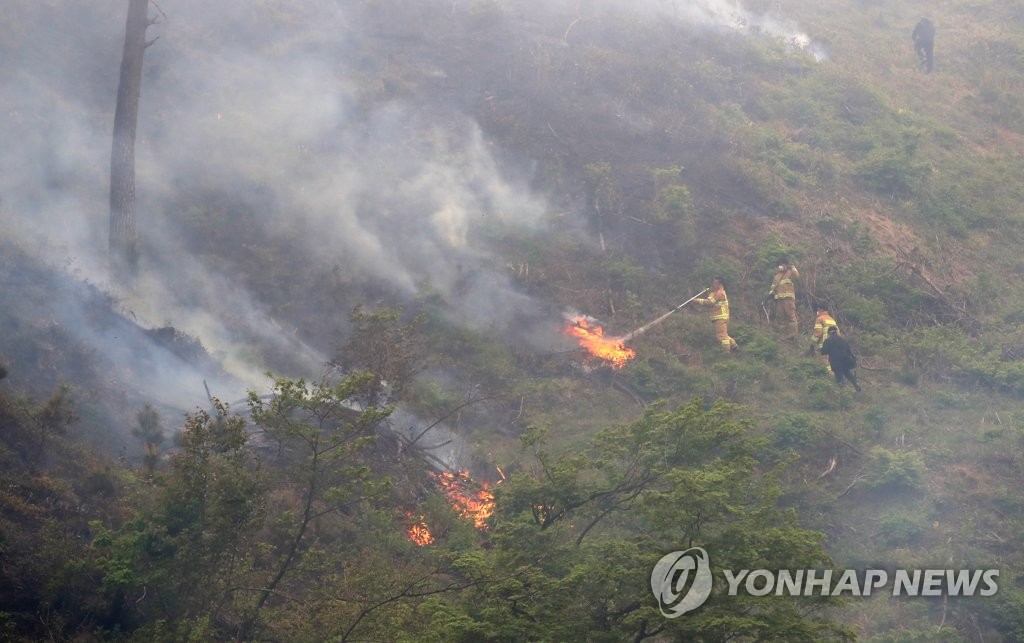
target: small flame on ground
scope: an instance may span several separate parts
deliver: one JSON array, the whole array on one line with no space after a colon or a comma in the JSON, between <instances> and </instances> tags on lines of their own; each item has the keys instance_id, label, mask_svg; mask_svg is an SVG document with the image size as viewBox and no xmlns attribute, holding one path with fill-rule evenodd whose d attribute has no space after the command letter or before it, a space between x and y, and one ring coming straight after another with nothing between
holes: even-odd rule
<instances>
[{"instance_id":1,"label":"small flame on ground","mask_svg":"<svg viewBox=\"0 0 1024 643\"><path fill-rule=\"evenodd\" d=\"M602 327L596 324L593 319L585 316L577 316L570 319L565 332L577 338L581 347L594 357L610 362L611 368L622 368L627 361L635 357L635 351L625 346L620 338L612 337L605 337Z\"/></svg>"}]
</instances>

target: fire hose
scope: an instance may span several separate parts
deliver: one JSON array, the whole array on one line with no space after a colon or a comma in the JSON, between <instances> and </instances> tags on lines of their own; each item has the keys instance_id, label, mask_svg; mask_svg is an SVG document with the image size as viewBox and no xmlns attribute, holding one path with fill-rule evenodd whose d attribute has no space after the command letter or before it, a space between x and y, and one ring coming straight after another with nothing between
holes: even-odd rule
<instances>
[{"instance_id":1,"label":"fire hose","mask_svg":"<svg viewBox=\"0 0 1024 643\"><path fill-rule=\"evenodd\" d=\"M659 323L675 312L679 310L691 302L708 292L711 288L706 288L685 301L671 310L656 319L633 331L620 338L623 343L645 332L650 328Z\"/></svg>"}]
</instances>

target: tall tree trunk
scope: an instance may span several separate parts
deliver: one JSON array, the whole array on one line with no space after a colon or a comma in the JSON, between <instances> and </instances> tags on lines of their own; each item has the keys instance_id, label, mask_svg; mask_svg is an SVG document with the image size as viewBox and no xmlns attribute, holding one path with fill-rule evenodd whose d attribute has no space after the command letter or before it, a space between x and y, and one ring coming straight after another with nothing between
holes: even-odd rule
<instances>
[{"instance_id":1,"label":"tall tree trunk","mask_svg":"<svg viewBox=\"0 0 1024 643\"><path fill-rule=\"evenodd\" d=\"M116 104L112 142L110 195L110 217L109 250L112 275L114 279L130 283L136 274L139 256L138 238L135 219L135 179L134 152L142 77L143 54L147 45L145 35L150 22L147 14L148 0L129 0L125 37Z\"/></svg>"}]
</instances>

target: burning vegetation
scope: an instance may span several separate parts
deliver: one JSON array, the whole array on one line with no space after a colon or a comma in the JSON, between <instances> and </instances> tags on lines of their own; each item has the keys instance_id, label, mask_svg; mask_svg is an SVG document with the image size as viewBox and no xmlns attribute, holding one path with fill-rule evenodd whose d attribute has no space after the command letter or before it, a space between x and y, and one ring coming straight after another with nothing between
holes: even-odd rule
<instances>
[{"instance_id":1,"label":"burning vegetation","mask_svg":"<svg viewBox=\"0 0 1024 643\"><path fill-rule=\"evenodd\" d=\"M590 356L605 361L613 368L621 368L631 359L635 356L635 351L625 346L621 337L606 337L602 327L596 324L594 319L587 316L579 315L570 318L566 329L566 333L578 339L579 344Z\"/></svg>"},{"instance_id":2,"label":"burning vegetation","mask_svg":"<svg viewBox=\"0 0 1024 643\"><path fill-rule=\"evenodd\" d=\"M420 516L414 523L407 528L406 532L410 541L419 546L424 546L432 544L435 540L428 527L423 516ZM410 518L413 514L407 514Z\"/></svg>"},{"instance_id":3,"label":"burning vegetation","mask_svg":"<svg viewBox=\"0 0 1024 643\"><path fill-rule=\"evenodd\" d=\"M494 498L487 483L477 484L465 470L457 473L445 472L431 474L436 480L453 510L462 518L471 519L478 530L486 531L486 519L493 515L495 507ZM435 540L424 517L420 515L406 531L410 541L420 546L432 544Z\"/></svg>"}]
</instances>

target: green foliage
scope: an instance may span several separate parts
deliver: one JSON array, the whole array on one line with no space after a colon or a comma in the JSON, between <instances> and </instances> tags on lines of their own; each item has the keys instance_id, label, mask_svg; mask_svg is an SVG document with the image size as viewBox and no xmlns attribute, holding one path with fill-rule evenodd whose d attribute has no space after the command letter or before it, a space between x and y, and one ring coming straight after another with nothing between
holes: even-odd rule
<instances>
[{"instance_id":1,"label":"green foliage","mask_svg":"<svg viewBox=\"0 0 1024 643\"><path fill-rule=\"evenodd\" d=\"M655 203L654 213L657 220L665 222L672 221L686 224L685 228L677 228L690 232L683 237L690 242L694 241L692 217L694 206L693 198L688 187L680 180L684 169L680 166L672 166L665 168L656 168L652 170L655 187L654 199Z\"/></svg>"},{"instance_id":2,"label":"green foliage","mask_svg":"<svg viewBox=\"0 0 1024 643\"><path fill-rule=\"evenodd\" d=\"M899 547L912 545L920 543L931 528L929 522L925 516L909 514L902 512L885 514L879 520L879 537L886 545Z\"/></svg>"},{"instance_id":3,"label":"green foliage","mask_svg":"<svg viewBox=\"0 0 1024 643\"><path fill-rule=\"evenodd\" d=\"M801 602L818 602L820 598L762 601L750 598L713 595L706 605L686 619L662 621L649 601L649 572L663 552L699 544L714 553L716 564L726 568L814 566L827 563L820 535L793 527L791 512L777 509L778 484L755 455L764 451L764 442L752 436L749 424L735 417L736 409L722 403L707 409L697 400L673 410L654 404L637 421L601 431L582 449L556 453L549 450L545 431L534 428L524 433L522 441L531 458L529 465L497 487L498 512L489 550L462 569L482 581L459 597L460 611L433 601L431 626L442 628L457 640L467 640L487 631L490 639L519 638L541 631L553 640L575 640L580 632L601 633L601 640L620 640L645 634L655 621L673 638L743 636L752 638L786 631L788 640L813 640L822 636L846 637L845 629L801 615Z\"/></svg>"},{"instance_id":4,"label":"green foliage","mask_svg":"<svg viewBox=\"0 0 1024 643\"><path fill-rule=\"evenodd\" d=\"M606 216L617 216L621 214L623 208L621 195L614 176L610 162L603 161L586 165L584 169L592 195L593 207L599 219Z\"/></svg>"},{"instance_id":5,"label":"green foliage","mask_svg":"<svg viewBox=\"0 0 1024 643\"><path fill-rule=\"evenodd\" d=\"M82 534L89 534L89 516L97 514L120 515L119 485L108 479L109 465L88 450L75 445L72 427L76 413L67 389L59 388L46 402L36 403L0 394L0 556L4 560L0 568L0 638L15 640L69 639L77 634L81 623L105 618L118 607L98 590L101 573ZM101 478L107 479L105 485L95 484Z\"/></svg>"},{"instance_id":6,"label":"green foliage","mask_svg":"<svg viewBox=\"0 0 1024 643\"><path fill-rule=\"evenodd\" d=\"M742 346L743 353L759 361L769 363L775 362L780 353L780 346L775 336L755 327L740 327L735 330L734 337Z\"/></svg>"},{"instance_id":7,"label":"green foliage","mask_svg":"<svg viewBox=\"0 0 1024 643\"><path fill-rule=\"evenodd\" d=\"M802 360L790 366L787 372L788 376L796 382L800 382L809 381L813 383L817 383L827 377L828 373L827 367L821 362L816 359L812 360ZM821 390L820 386L814 390Z\"/></svg>"},{"instance_id":8,"label":"green foliage","mask_svg":"<svg viewBox=\"0 0 1024 643\"><path fill-rule=\"evenodd\" d=\"M908 198L914 195L920 182L927 176L928 168L914 159L913 149L886 147L881 147L872 151L856 165L855 174L866 186L882 194L900 198Z\"/></svg>"},{"instance_id":9,"label":"green foliage","mask_svg":"<svg viewBox=\"0 0 1024 643\"><path fill-rule=\"evenodd\" d=\"M249 540L264 519L263 482L249 453L242 418L229 415L226 405L216 403L214 416L200 410L187 418L181 441L182 450L171 457L167 471L154 482L152 505L115 531L95 521L93 547L103 568L103 585L108 596L145 595L151 600L138 602L122 617L125 626L138 617L141 624L160 615L173 615L167 630L182 636L214 606L224 607L223 598L244 565L243 556Z\"/></svg>"},{"instance_id":10,"label":"green foliage","mask_svg":"<svg viewBox=\"0 0 1024 643\"><path fill-rule=\"evenodd\" d=\"M757 424L791 406L764 426L775 447L800 451L791 477L808 479L807 451L822 447L820 426L863 423L880 440L890 424L907 422L920 449L959 465L982 453L991 460L993 509L945 486L941 471L927 471L916 452L841 453L840 477L865 464L869 489L944 489L950 506L968 506L947 546L996 549L1011 565L1020 557L994 541L1014 533L1017 427L946 426L979 407L979 384L1000 395L1024 393L1024 369L1004 326L1022 318L1012 275L1019 271L1021 60L1013 3L974 3L973 44L946 58L942 78L913 74L887 52L902 17L873 1L843 12L804 1L798 8L844 64L821 64L768 38L681 37L674 21L651 24L629 11L555 3L527 22L494 0L416 6L374 0L359 5L374 22L356 45L358 64L337 61L368 115L386 103L453 100L472 111L487 144L507 158L536 161L535 182L560 212L551 230L521 245L536 278L518 284L552 306L602 310L612 298L620 324L635 321L663 303L665 283L705 285L718 273L729 281L743 352L731 362L709 351L703 365L683 365L667 335L648 335L637 359L614 377L647 399L693 393L750 400ZM551 359L525 358L503 338L438 326L430 328L430 351L467 379L497 394L524 391L525 409L549 423L559 451L539 439L513 476L484 547L416 471L422 464L359 424L358 412L302 383L284 388L279 415L268 402L250 440L217 411L184 434L181 449L146 480L122 467L78 466L66 443L79 429L60 408L19 401L2 404L0 626L38 640L95 637L171 640L232 638L401 640L658 639L811 640L839 634L803 617L807 605L714 599L697 615L661 626L643 577L659 554L692 538L733 566L823 563L820 535L795 529L796 515L783 511L763 443L723 455L722 446L743 441L695 411L680 420L663 408L592 438L606 411L589 400L604 396L627 418L633 402ZM268 234L259 211L223 190L184 185L167 212L182 213L183 237L221 273L238 276L265 308L320 346L335 338L338 311L359 301L400 299L377 285L361 287L347 258L327 267L310 260L299 233ZM817 360L798 359L744 317L769 281L778 250L799 258L815 296L830 302L859 354L874 355L869 407L832 383ZM344 372L376 375L343 394L379 402L382 378L421 410L448 405L453 395L428 383L407 387L422 367L420 327L393 309L353 313L350 342L334 356ZM74 380L87 349L70 346L34 309L18 324L1 312L7 340L1 351L18 381L34 370ZM939 615L907 605L880 640L952 640L951 623L986 639L990 622L1009 640L1019 639L1020 593L1008 589L979 624L966 606L936 631ZM921 516L887 512L878 545L924 545ZM608 243L607 253L562 251L586 246L571 215L585 197ZM405 507L423 511L442 536L432 548L414 549L401 533ZM325 22L263 50L318 49L337 33ZM301 17L300 10L267 0L250 12L280 29ZM13 52L39 35L21 29L20 1L0 43ZM905 269L905 253L938 276L939 297ZM829 478L801 487L828 497L840 494L848 479ZM254 341L246 348L254 362L280 357ZM487 251L509 256L509 238L494 233ZM442 296L424 287L418 306L447 306ZM862 536L830 528L830 549ZM302 155L283 138L270 144L287 160ZM145 444L156 434L140 413L137 433ZM481 448L499 453L506 435L494 434ZM841 526L840 510L831 507L820 523ZM856 493L834 504L857 515ZM921 388L913 397L890 386L901 381ZM547 36L521 30L522 25L550 25ZM38 287L48 299L63 301L62 291ZM376 47L401 41L401 56ZM697 337L710 338L703 315Z\"/></svg>"},{"instance_id":11,"label":"green foliage","mask_svg":"<svg viewBox=\"0 0 1024 643\"><path fill-rule=\"evenodd\" d=\"M666 187L659 191L658 200L658 210L659 218L666 220L682 220L691 214L693 207L693 201L690 192L685 185L674 185Z\"/></svg>"},{"instance_id":12,"label":"green foliage","mask_svg":"<svg viewBox=\"0 0 1024 643\"><path fill-rule=\"evenodd\" d=\"M822 179L831 179L836 171L831 161L819 151L807 145L779 135L775 130L760 128L755 131L754 139L759 160L768 167L790 188L812 188Z\"/></svg>"},{"instance_id":13,"label":"green foliage","mask_svg":"<svg viewBox=\"0 0 1024 643\"><path fill-rule=\"evenodd\" d=\"M132 434L138 438L143 443L144 453L144 463L148 472L152 474L158 458L157 448L165 439L160 417L158 413L148 402L136 417L138 425L132 429Z\"/></svg>"},{"instance_id":14,"label":"green foliage","mask_svg":"<svg viewBox=\"0 0 1024 643\"><path fill-rule=\"evenodd\" d=\"M944 226L950 235L957 237L965 237L971 224L972 214L959 187L955 185L941 185L934 189L925 192L919 200L918 205L921 214L929 223Z\"/></svg>"},{"instance_id":15,"label":"green foliage","mask_svg":"<svg viewBox=\"0 0 1024 643\"><path fill-rule=\"evenodd\" d=\"M752 397L765 383L769 382L772 376L772 371L766 365L750 360L736 360L729 358L726 354L716 351L715 357L725 360L715 365L714 372L715 392L717 396L736 402Z\"/></svg>"},{"instance_id":16,"label":"green foliage","mask_svg":"<svg viewBox=\"0 0 1024 643\"><path fill-rule=\"evenodd\" d=\"M876 258L862 258L842 265L826 264L819 269L816 281L817 291L822 302L827 304L832 314L840 324L841 329L848 323L856 325L858 331L865 330L876 335L883 335L890 332L895 324L917 326L923 316L927 320L927 313L932 302L924 293L896 270L894 264L888 260Z\"/></svg>"},{"instance_id":17,"label":"green foliage","mask_svg":"<svg viewBox=\"0 0 1024 643\"><path fill-rule=\"evenodd\" d=\"M811 416L803 414L789 414L778 420L774 427L775 445L783 449L804 449L813 448L821 436L816 420Z\"/></svg>"},{"instance_id":18,"label":"green foliage","mask_svg":"<svg viewBox=\"0 0 1024 643\"><path fill-rule=\"evenodd\" d=\"M851 409L853 402L849 387L839 386L829 378L824 378L811 382L807 385L807 393L805 397L805 402L810 409L822 411L834 411ZM822 370L824 375L824 367Z\"/></svg>"},{"instance_id":19,"label":"green foliage","mask_svg":"<svg viewBox=\"0 0 1024 643\"><path fill-rule=\"evenodd\" d=\"M915 452L894 452L879 446L871 447L865 473L865 486L871 489L882 491L912 490L920 487L925 471L925 467L921 456Z\"/></svg>"},{"instance_id":20,"label":"green foliage","mask_svg":"<svg viewBox=\"0 0 1024 643\"><path fill-rule=\"evenodd\" d=\"M639 356L629 364L623 375L627 384L647 399L667 398L678 395L691 396L710 391L714 385L713 379L703 370L686 366L671 356L667 355L651 356Z\"/></svg>"},{"instance_id":21,"label":"green foliage","mask_svg":"<svg viewBox=\"0 0 1024 643\"><path fill-rule=\"evenodd\" d=\"M901 628L891 633L879 636L874 636L864 639L871 643L959 643L964 640L961 634L955 629L951 627L943 627L939 629L929 627L921 629L911 629Z\"/></svg>"},{"instance_id":22,"label":"green foliage","mask_svg":"<svg viewBox=\"0 0 1024 643\"><path fill-rule=\"evenodd\" d=\"M603 267L606 273L610 285L618 291L634 291L639 290L646 276L645 272L642 266L637 265L627 258L608 260Z\"/></svg>"},{"instance_id":23,"label":"green foliage","mask_svg":"<svg viewBox=\"0 0 1024 643\"><path fill-rule=\"evenodd\" d=\"M737 284L740 276L744 272L742 263L734 257L725 255L718 255L701 259L694 272L696 278L701 281L693 283L693 290L698 292L701 288L710 287L713 278L720 275L724 280L727 293Z\"/></svg>"},{"instance_id":24,"label":"green foliage","mask_svg":"<svg viewBox=\"0 0 1024 643\"><path fill-rule=\"evenodd\" d=\"M1024 592L1018 587L1008 586L1007 581L1000 577L1000 589L988 609L999 633L1007 640L1024 640Z\"/></svg>"},{"instance_id":25,"label":"green foliage","mask_svg":"<svg viewBox=\"0 0 1024 643\"><path fill-rule=\"evenodd\" d=\"M756 249L756 257L753 268L758 274L762 275L766 293L770 284L782 259L786 258L794 265L798 265L801 258L807 250L788 240L774 236L760 243Z\"/></svg>"},{"instance_id":26,"label":"green foliage","mask_svg":"<svg viewBox=\"0 0 1024 643\"><path fill-rule=\"evenodd\" d=\"M365 381L362 393L371 405L377 405L386 394L396 400L401 398L417 372L422 369L425 352L424 337L420 330L424 317L420 315L401 325L401 310L386 308L373 312L366 312L357 306L349 316L352 327L350 335L331 363L345 373L366 372L371 373L375 379Z\"/></svg>"}]
</instances>

